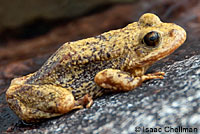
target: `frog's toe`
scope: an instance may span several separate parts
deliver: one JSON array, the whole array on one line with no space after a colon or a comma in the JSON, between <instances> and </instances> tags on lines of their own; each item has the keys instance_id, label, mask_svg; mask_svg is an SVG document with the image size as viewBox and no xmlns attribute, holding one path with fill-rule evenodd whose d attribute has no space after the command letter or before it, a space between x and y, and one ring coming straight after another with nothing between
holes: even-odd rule
<instances>
[{"instance_id":1,"label":"frog's toe","mask_svg":"<svg viewBox=\"0 0 200 134\"><path fill-rule=\"evenodd\" d=\"M93 101L92 97L88 94L87 94L75 102L75 104L80 106L81 104L82 108L84 106L87 108L91 107L93 103Z\"/></svg>"},{"instance_id":2,"label":"frog's toe","mask_svg":"<svg viewBox=\"0 0 200 134\"><path fill-rule=\"evenodd\" d=\"M87 99L88 103L87 102L86 108L88 108L92 106L93 102L92 96L91 98L87 93L87 97L86 95Z\"/></svg>"},{"instance_id":3,"label":"frog's toe","mask_svg":"<svg viewBox=\"0 0 200 134\"><path fill-rule=\"evenodd\" d=\"M165 73L163 72L154 72L156 73L149 74L142 76L144 80L145 79L164 79L164 77Z\"/></svg>"},{"instance_id":4,"label":"frog's toe","mask_svg":"<svg viewBox=\"0 0 200 134\"><path fill-rule=\"evenodd\" d=\"M141 80L144 81L152 79L164 79L165 72L164 74L164 72L154 72L156 73L148 74L141 76Z\"/></svg>"},{"instance_id":5,"label":"frog's toe","mask_svg":"<svg viewBox=\"0 0 200 134\"><path fill-rule=\"evenodd\" d=\"M165 72L154 72L156 73L152 73L152 75L160 75L164 76L165 74Z\"/></svg>"}]
</instances>

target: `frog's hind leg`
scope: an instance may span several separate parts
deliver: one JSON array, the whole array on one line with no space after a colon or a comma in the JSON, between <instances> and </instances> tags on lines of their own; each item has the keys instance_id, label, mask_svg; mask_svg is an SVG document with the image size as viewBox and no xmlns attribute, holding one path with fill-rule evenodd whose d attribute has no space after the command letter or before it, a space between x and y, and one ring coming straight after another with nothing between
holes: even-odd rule
<instances>
[{"instance_id":1,"label":"frog's hind leg","mask_svg":"<svg viewBox=\"0 0 200 134\"><path fill-rule=\"evenodd\" d=\"M127 91L131 90L140 85L143 81L151 79L163 79L164 72L159 72L151 74L144 75L135 77L130 75L129 73L121 71L122 70L112 69L106 69L96 74L94 81L97 82L95 83L101 87L109 89L112 91Z\"/></svg>"},{"instance_id":2,"label":"frog's hind leg","mask_svg":"<svg viewBox=\"0 0 200 134\"><path fill-rule=\"evenodd\" d=\"M16 98L12 98L14 99L8 99L7 101L10 107L18 116L20 118L28 123L37 122L38 122L44 119L58 116L62 115L63 114L55 113L51 113L40 110L36 108L27 107L26 105Z\"/></svg>"},{"instance_id":3,"label":"frog's hind leg","mask_svg":"<svg viewBox=\"0 0 200 134\"><path fill-rule=\"evenodd\" d=\"M84 107L84 106L79 100L75 100L73 94L68 90L64 88L58 86L50 85L29 85L31 84L15 85L15 84L10 86L6 93L6 95L7 101L11 109L22 119L27 122L37 122L41 120L42 119L49 118L61 115L70 111L74 109L80 109ZM91 101L87 101L87 97L84 99L85 101L84 105Z\"/></svg>"}]
</instances>

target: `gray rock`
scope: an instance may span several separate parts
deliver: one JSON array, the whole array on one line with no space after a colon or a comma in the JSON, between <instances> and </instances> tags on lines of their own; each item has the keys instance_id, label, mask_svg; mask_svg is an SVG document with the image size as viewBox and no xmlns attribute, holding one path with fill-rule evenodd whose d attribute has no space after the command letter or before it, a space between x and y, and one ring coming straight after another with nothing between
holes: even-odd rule
<instances>
[{"instance_id":1,"label":"gray rock","mask_svg":"<svg viewBox=\"0 0 200 134\"><path fill-rule=\"evenodd\" d=\"M159 129L163 134L171 130L171 133L176 133L172 131L172 130L181 129L183 133L185 131L181 128L191 128L193 131L195 127L199 130L198 133L200 133L200 55L196 55L188 59L181 61L176 62L171 65L167 65L159 70L166 72L165 79L163 80L151 80L144 83L139 87L132 91L128 92L109 95L96 99L92 107L88 109L84 109L75 111L50 121L42 123L40 127L30 130L23 131L27 134L38 133L72 133L76 134L85 133L100 133L104 134L115 133L130 134L138 132L139 133L143 133L151 130L149 129L154 127L154 131Z\"/></svg>"}]
</instances>

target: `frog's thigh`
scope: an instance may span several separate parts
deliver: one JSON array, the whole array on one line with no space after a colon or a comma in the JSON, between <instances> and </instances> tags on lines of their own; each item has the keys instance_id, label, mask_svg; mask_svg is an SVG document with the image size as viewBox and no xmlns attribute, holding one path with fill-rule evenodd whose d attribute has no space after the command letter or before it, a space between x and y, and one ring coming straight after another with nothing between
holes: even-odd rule
<instances>
[{"instance_id":1,"label":"frog's thigh","mask_svg":"<svg viewBox=\"0 0 200 134\"><path fill-rule=\"evenodd\" d=\"M8 102L9 104L11 109L23 120L27 122L36 122L40 120L41 119L42 119L58 116L62 114L57 113L51 113L40 110L39 110L35 108L28 107L19 100L16 98L12 98L14 99L9 99Z\"/></svg>"},{"instance_id":2,"label":"frog's thigh","mask_svg":"<svg viewBox=\"0 0 200 134\"><path fill-rule=\"evenodd\" d=\"M74 109L83 108L83 106L75 101L73 96L71 92L64 88L55 86L53 85L12 85L8 90L6 94L8 104L10 105L11 109L13 109L19 117L28 122L32 120L32 121L44 118L48 118L57 116L68 112Z\"/></svg>"},{"instance_id":3,"label":"frog's thigh","mask_svg":"<svg viewBox=\"0 0 200 134\"><path fill-rule=\"evenodd\" d=\"M110 89L114 91L128 91L133 89L138 86L144 81L150 79L157 79L155 78L163 79L164 72L159 72L152 74L143 75L139 77L136 77L132 76L129 74L120 70L114 69L106 69L96 74L95 79L94 81L100 86L104 88Z\"/></svg>"}]
</instances>

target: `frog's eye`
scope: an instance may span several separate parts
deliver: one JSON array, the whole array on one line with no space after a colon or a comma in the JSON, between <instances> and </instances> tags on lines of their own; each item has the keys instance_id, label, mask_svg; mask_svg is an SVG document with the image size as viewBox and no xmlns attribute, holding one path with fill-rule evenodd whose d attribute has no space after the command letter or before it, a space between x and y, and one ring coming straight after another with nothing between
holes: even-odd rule
<instances>
[{"instance_id":1,"label":"frog's eye","mask_svg":"<svg viewBox=\"0 0 200 134\"><path fill-rule=\"evenodd\" d=\"M144 36L143 41L147 46L150 46L155 47L159 45L160 40L160 36L158 32L152 31L148 33Z\"/></svg>"}]
</instances>

